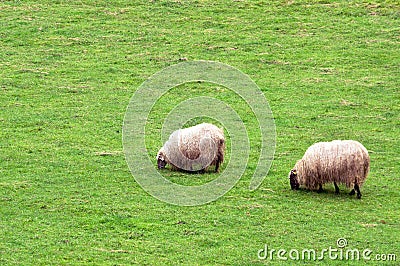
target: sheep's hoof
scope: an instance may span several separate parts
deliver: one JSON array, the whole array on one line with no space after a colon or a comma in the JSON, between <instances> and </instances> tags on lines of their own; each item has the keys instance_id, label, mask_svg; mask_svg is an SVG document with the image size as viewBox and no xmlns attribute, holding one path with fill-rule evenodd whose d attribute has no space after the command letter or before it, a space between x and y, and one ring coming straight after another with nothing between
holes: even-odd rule
<instances>
[{"instance_id":1,"label":"sheep's hoof","mask_svg":"<svg viewBox=\"0 0 400 266\"><path fill-rule=\"evenodd\" d=\"M357 199L361 199L361 194L357 194Z\"/></svg>"},{"instance_id":2,"label":"sheep's hoof","mask_svg":"<svg viewBox=\"0 0 400 266\"><path fill-rule=\"evenodd\" d=\"M355 195L355 190L353 188L349 194L350 196Z\"/></svg>"},{"instance_id":3,"label":"sheep's hoof","mask_svg":"<svg viewBox=\"0 0 400 266\"><path fill-rule=\"evenodd\" d=\"M338 186L337 186L336 182L334 182L335 192L335 194L339 194L340 191Z\"/></svg>"}]
</instances>

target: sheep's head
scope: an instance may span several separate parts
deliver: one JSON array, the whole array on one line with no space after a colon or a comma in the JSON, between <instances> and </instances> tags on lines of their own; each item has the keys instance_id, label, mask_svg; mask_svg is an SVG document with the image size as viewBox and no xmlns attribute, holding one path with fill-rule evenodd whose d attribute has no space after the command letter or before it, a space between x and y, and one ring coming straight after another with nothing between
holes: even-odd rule
<instances>
[{"instance_id":1,"label":"sheep's head","mask_svg":"<svg viewBox=\"0 0 400 266\"><path fill-rule=\"evenodd\" d=\"M300 184L299 183L296 169L292 169L289 174L290 185L292 190L296 190L299 189Z\"/></svg>"},{"instance_id":2,"label":"sheep's head","mask_svg":"<svg viewBox=\"0 0 400 266\"><path fill-rule=\"evenodd\" d=\"M158 169L162 169L165 168L165 167L167 163L165 155L162 150L160 150L157 155L157 159Z\"/></svg>"}]
</instances>

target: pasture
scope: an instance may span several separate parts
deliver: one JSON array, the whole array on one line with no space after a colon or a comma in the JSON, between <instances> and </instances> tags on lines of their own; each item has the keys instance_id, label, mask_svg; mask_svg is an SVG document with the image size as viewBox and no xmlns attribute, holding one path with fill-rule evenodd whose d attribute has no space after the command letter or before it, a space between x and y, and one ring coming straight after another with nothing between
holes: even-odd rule
<instances>
[{"instance_id":1,"label":"pasture","mask_svg":"<svg viewBox=\"0 0 400 266\"><path fill-rule=\"evenodd\" d=\"M278 265L282 264L361 265L366 259L331 258L324 250L337 249L337 255L348 250L370 250L368 265L397 265L400 260L400 178L400 6L398 1L250 1L244 0L198 1L91 1L16 1L0 1L0 265ZM189 207L171 205L155 199L141 188L130 173L123 153L122 130L125 111L136 89L150 76L166 67L185 61L195 60L217 61L235 67L250 77L263 92L273 113L276 127L276 151L270 171L258 189L254 191L247 189L256 166L260 147L256 119L244 101L229 89L209 83L189 83L174 88L158 100L147 121L146 147L156 167L155 157L162 143L159 135L165 115L180 102L196 96L214 97L229 104L240 115L248 130L251 150L247 170L233 189L217 200L205 205ZM340 195L335 195L333 185L327 185L323 193L290 189L288 172L309 146L316 142L334 139L356 139L368 149L371 159L370 174L361 190L363 199L358 200L342 185ZM163 170L162 174L171 181L188 186L203 184L216 178L218 173L188 174ZM301 259L302 249L315 250L320 259ZM289 250L298 250L301 256L296 260L289 257ZM346 240L348 244L338 249L338 239ZM189 122L194 124L206 119L200 116ZM287 251L281 254L287 261L277 257L279 249ZM227 156L231 156L229 138Z\"/></svg>"}]
</instances>

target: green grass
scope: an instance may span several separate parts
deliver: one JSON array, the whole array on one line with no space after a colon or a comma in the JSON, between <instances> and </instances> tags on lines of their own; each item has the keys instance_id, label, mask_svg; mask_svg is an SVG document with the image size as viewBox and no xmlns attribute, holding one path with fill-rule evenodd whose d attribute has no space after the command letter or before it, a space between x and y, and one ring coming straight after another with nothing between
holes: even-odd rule
<instances>
[{"instance_id":1,"label":"green grass","mask_svg":"<svg viewBox=\"0 0 400 266\"><path fill-rule=\"evenodd\" d=\"M341 237L348 239L348 248L371 249L374 254L397 253L397 261L382 264L395 265L399 260L400 217L399 206L400 66L400 5L396 1L108 1L0 1L0 265L74 265L78 264L109 265L244 265L283 264L281 260L259 260L256 253L266 245L275 249L322 249L336 246L336 240ZM179 62L180 57L190 60L214 60L236 67L252 78L264 93L274 114L277 131L277 148L271 170L258 190L250 193L248 185L256 163L258 131L250 130L252 150L248 169L235 187L220 199L209 204L195 207L174 206L158 201L141 189L129 172L122 150L122 124L126 108L137 87L155 72ZM340 195L335 195L333 186L326 186L326 192L321 194L304 190L291 192L286 174L313 142L332 139L357 139L371 152L371 172L363 188L361 201L349 196L345 187ZM233 105L251 128L255 121L246 106L228 91L208 85L193 84L185 90L173 89L160 100L158 112L152 112L148 125L147 146L152 159L162 143L158 132L166 113L178 102L196 95L212 95ZM183 184L202 184L202 176L163 171L166 177ZM343 265L343 261L324 259L320 264ZM203 178L211 180L218 176L209 172ZM359 265L364 261L345 261L350 265ZM369 265L379 265L383 262L371 261ZM315 264L308 260L298 264Z\"/></svg>"}]
</instances>

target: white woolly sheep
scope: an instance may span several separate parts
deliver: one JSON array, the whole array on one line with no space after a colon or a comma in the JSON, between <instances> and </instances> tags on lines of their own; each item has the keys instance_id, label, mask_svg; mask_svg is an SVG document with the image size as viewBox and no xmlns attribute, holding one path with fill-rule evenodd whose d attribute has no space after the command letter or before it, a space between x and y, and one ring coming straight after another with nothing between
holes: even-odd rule
<instances>
[{"instance_id":1,"label":"white woolly sheep","mask_svg":"<svg viewBox=\"0 0 400 266\"><path fill-rule=\"evenodd\" d=\"M300 185L304 185L307 189L315 190L322 191L322 186L326 183L333 183L335 187L335 193L339 193L339 189L337 183L345 184L348 188L353 187L349 195L354 195L357 191L357 199L361 198L360 188L363 184L369 172L370 162L370 158L366 149L361 143L351 140L335 140L331 142L322 142L316 143L308 148L301 160L299 160L289 174L290 184L293 190L298 189Z\"/></svg>"},{"instance_id":2,"label":"white woolly sheep","mask_svg":"<svg viewBox=\"0 0 400 266\"><path fill-rule=\"evenodd\" d=\"M208 166L215 165L215 172L218 172L220 166L223 162L224 158L225 142L223 130L211 124L203 123L195 126L175 131L171 134L168 140L159 151L157 155L158 168L161 169L170 164L173 170L198 171L204 172Z\"/></svg>"}]
</instances>

